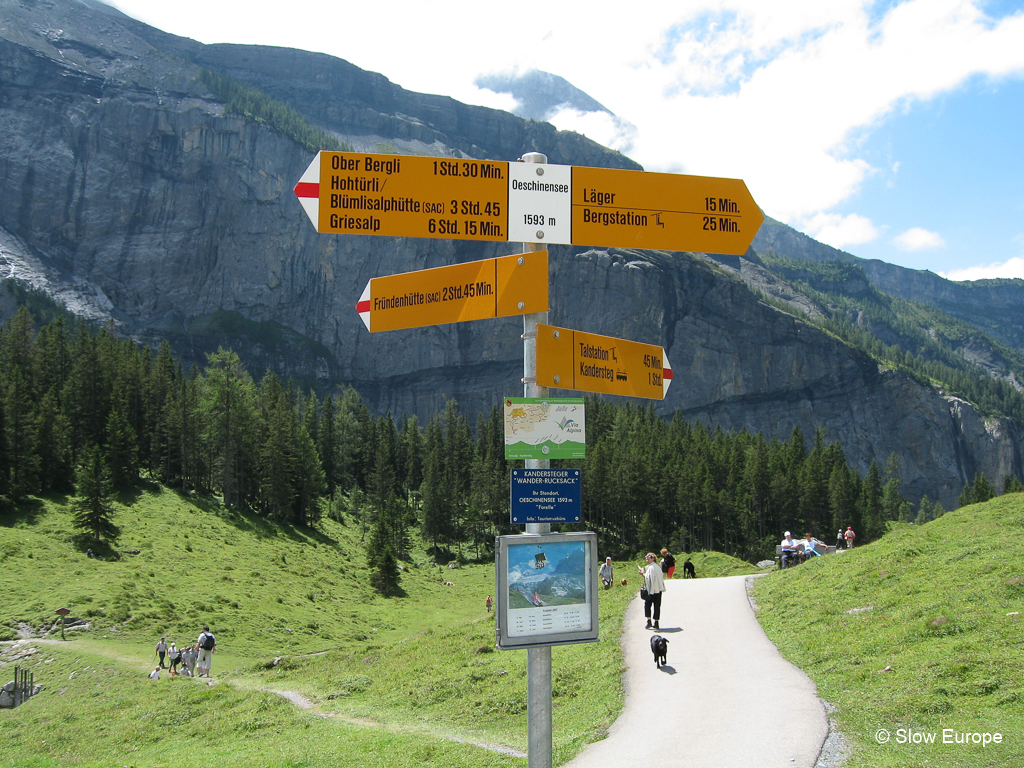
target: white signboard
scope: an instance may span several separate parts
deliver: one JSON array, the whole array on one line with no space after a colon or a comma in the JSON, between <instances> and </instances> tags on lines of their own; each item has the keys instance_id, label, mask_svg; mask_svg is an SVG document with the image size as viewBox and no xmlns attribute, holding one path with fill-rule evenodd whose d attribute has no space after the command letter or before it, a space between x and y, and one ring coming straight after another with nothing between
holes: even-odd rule
<instances>
[{"instance_id":1,"label":"white signboard","mask_svg":"<svg viewBox=\"0 0 1024 768\"><path fill-rule=\"evenodd\" d=\"M572 166L525 163L509 163L508 221L508 241L531 242L558 244L571 244L572 216Z\"/></svg>"}]
</instances>

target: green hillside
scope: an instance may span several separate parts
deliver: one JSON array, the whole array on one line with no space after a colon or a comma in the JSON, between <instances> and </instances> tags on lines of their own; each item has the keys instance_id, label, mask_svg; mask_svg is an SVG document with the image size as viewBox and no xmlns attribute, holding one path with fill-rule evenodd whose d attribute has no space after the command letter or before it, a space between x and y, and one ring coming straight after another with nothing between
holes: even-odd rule
<instances>
[{"instance_id":1,"label":"green hillside","mask_svg":"<svg viewBox=\"0 0 1024 768\"><path fill-rule=\"evenodd\" d=\"M384 753L390 766L522 766L526 743L526 653L494 651L493 617L483 604L493 588L493 565L432 566L423 554L402 563L400 596L386 600L371 589L360 518L325 519L317 532L280 526L155 487L117 506L121 558L89 559L71 522L68 499L36 501L0 518L0 565L9 576L0 583L0 679L12 679L14 663L30 669L44 690L25 706L0 712L0 767L111 766L251 766L258 753L260 766L379 766ZM756 580L759 619L784 655L807 672L830 704L852 754L848 767L1024 765L1024 668L1020 614L1024 593L1024 495L1010 494L947 514L929 524L896 529L877 542ZM561 764L608 729L623 705L618 634L634 587L600 591L602 642L553 649L555 763ZM212 681L179 678L148 681L158 637L192 643L205 622L219 636ZM13 641L21 623L50 630L64 605L92 627L28 641ZM755 570L717 552L692 555L701 578ZM941 744L943 728L953 734L1001 734L1001 744ZM937 744L897 743L899 731L936 734ZM891 742L879 745L875 732L890 730ZM634 563L616 563L619 574L632 574Z\"/></svg>"},{"instance_id":2,"label":"green hillside","mask_svg":"<svg viewBox=\"0 0 1024 768\"><path fill-rule=\"evenodd\" d=\"M1024 494L1017 493L963 508L924 525L900 527L873 544L834 556L824 557L757 581L758 618L785 657L808 673L823 699L837 706L836 718L856 757L849 764L858 768L927 766L1024 766L1024 599ZM1001 744L956 744L963 734L1002 734ZM898 743L901 728L905 740L911 733L934 734L937 743ZM889 732L890 742L881 745L874 734L882 728ZM946 729L953 743L941 743Z\"/></svg>"},{"instance_id":3,"label":"green hillside","mask_svg":"<svg viewBox=\"0 0 1024 768\"><path fill-rule=\"evenodd\" d=\"M494 564L439 568L422 555L402 564L400 596L386 600L371 588L360 519L324 520L319 531L297 529L226 511L157 487L139 494L130 508L118 504L116 522L123 532L117 548L100 561L84 555L89 545L71 525L70 500L37 501L0 519L0 566L10 575L0 586L0 639L14 640L20 622L40 631L53 628L61 605L93 624L85 633L73 629L61 643L59 628L44 640L0 644L0 677L11 680L16 662L30 669L44 690L28 704L0 715L0 766L251 766L255 748L268 766L378 766L383 752L395 766L484 766L521 764L521 759L475 743L526 751L526 653L494 651L493 615L485 611L485 597L493 594ZM554 649L555 753L562 762L605 731L622 707L621 658L618 643L622 613L634 589L601 591L602 642ZM162 635L179 644L194 642L203 624L209 624L218 639L212 681L166 677L155 683L146 677L155 665L154 645ZM36 652L18 660L28 647Z\"/></svg>"}]
</instances>

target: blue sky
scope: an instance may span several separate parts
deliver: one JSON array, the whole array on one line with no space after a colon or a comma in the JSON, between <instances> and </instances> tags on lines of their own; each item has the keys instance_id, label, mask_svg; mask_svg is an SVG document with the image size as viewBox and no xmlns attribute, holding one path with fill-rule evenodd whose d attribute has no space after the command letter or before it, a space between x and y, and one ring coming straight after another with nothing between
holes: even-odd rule
<instances>
[{"instance_id":1,"label":"blue sky","mask_svg":"<svg viewBox=\"0 0 1024 768\"><path fill-rule=\"evenodd\" d=\"M322 51L384 75L409 90L448 95L465 102L511 110L512 98L474 86L480 74L539 69L564 77L620 117L563 110L551 118L558 127L581 132L632 157L649 170L742 178L765 213L817 239L854 254L963 279L1024 276L1024 46L1024 1L920 0L869 2L862 0L661 0L611 7L523 0L514 7L460 0L431 4L399 0L386 6L302 0L251 0L243 10L229 0L112 0L121 11L164 30L205 42L257 43Z\"/></svg>"}]
</instances>

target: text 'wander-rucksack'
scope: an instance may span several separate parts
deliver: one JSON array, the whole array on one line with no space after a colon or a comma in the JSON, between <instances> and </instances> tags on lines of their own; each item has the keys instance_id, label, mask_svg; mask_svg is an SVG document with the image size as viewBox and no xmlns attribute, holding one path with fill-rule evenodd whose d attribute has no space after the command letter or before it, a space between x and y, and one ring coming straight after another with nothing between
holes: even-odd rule
<instances>
[{"instance_id":1,"label":"text 'wander-rucksack'","mask_svg":"<svg viewBox=\"0 0 1024 768\"><path fill-rule=\"evenodd\" d=\"M210 633L205 633L199 646L204 650L212 650L215 644L215 640L214 636Z\"/></svg>"}]
</instances>

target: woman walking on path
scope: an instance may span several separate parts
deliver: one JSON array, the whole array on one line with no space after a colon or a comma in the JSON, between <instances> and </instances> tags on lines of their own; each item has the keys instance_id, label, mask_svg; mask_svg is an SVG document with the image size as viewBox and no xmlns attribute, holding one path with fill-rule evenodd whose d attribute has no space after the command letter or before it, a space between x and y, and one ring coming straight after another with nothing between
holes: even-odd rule
<instances>
[{"instance_id":1,"label":"woman walking on path","mask_svg":"<svg viewBox=\"0 0 1024 768\"><path fill-rule=\"evenodd\" d=\"M673 577L676 564L675 558L672 556L667 548L663 548L661 551L662 558L661 563L661 567L666 579L672 579Z\"/></svg>"},{"instance_id":2,"label":"woman walking on path","mask_svg":"<svg viewBox=\"0 0 1024 768\"><path fill-rule=\"evenodd\" d=\"M652 606L653 608L653 629L660 629L659 625L662 599L662 594L665 590L664 580L662 570L654 553L648 553L645 558L646 567L638 566L638 571L644 576L646 596L644 600L644 614L647 620L645 628L652 629Z\"/></svg>"}]
</instances>

